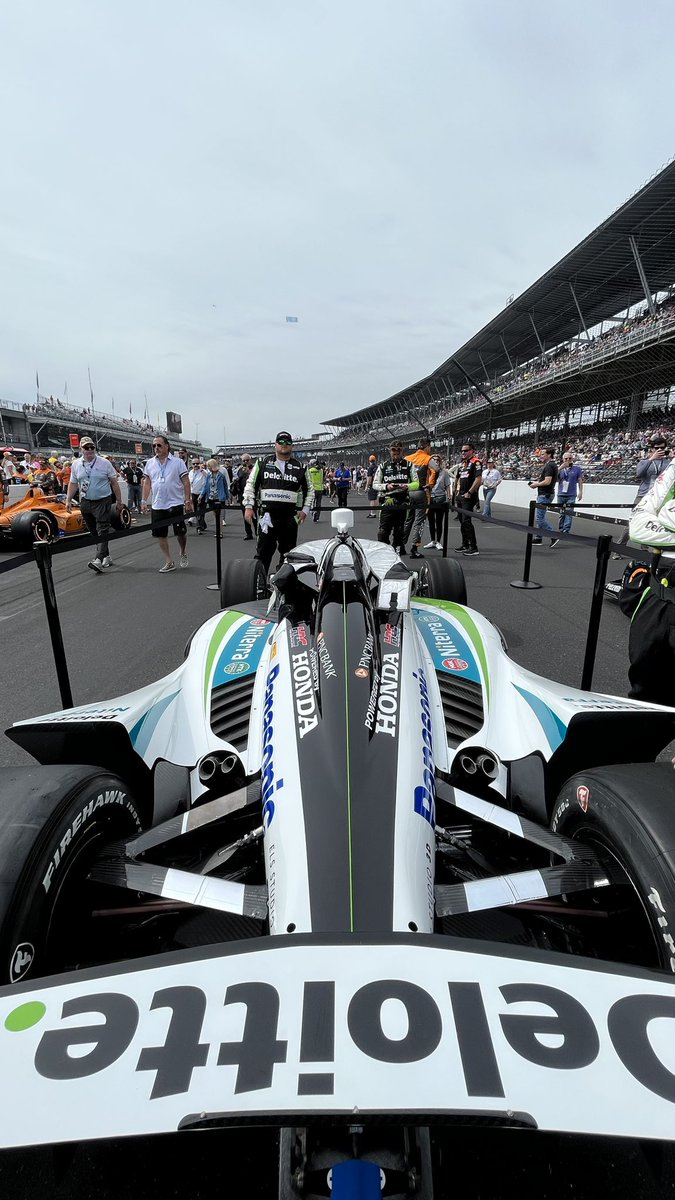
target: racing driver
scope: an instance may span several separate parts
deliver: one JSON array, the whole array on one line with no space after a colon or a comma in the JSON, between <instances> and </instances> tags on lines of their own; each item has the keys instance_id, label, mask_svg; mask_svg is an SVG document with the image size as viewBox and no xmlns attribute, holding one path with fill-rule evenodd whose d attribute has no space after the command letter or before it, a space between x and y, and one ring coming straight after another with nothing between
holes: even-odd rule
<instances>
[{"instance_id":1,"label":"racing driver","mask_svg":"<svg viewBox=\"0 0 675 1200\"><path fill-rule=\"evenodd\" d=\"M632 618L629 641L629 660L630 696L638 700L667 705L675 704L675 694L672 683L675 665L675 459L657 478L649 491L634 508L629 527L630 540L656 550L663 549L658 575L652 574L650 584L645 590Z\"/></svg>"},{"instance_id":2,"label":"racing driver","mask_svg":"<svg viewBox=\"0 0 675 1200\"><path fill-rule=\"evenodd\" d=\"M256 507L258 519L258 537L255 556L262 561L268 572L276 547L282 557L296 546L299 526L306 519L314 498L314 489L303 464L293 454L293 439L288 431L280 431L276 436L274 453L257 460L246 481L243 500L245 521L251 525Z\"/></svg>"},{"instance_id":3,"label":"racing driver","mask_svg":"<svg viewBox=\"0 0 675 1200\"><path fill-rule=\"evenodd\" d=\"M390 445L390 461L381 464L377 470L373 483L374 490L379 493L382 503L378 533L378 541L388 544L392 536L394 548L402 555L406 553L406 546L404 540L404 528L409 492L419 490L420 484L412 463L403 458L401 441L393 441Z\"/></svg>"}]
</instances>

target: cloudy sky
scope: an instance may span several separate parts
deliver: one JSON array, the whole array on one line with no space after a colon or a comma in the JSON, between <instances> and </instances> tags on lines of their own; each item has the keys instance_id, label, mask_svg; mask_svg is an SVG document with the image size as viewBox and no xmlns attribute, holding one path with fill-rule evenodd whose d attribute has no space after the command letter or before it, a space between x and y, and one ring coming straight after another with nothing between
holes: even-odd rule
<instances>
[{"instance_id":1,"label":"cloudy sky","mask_svg":"<svg viewBox=\"0 0 675 1200\"><path fill-rule=\"evenodd\" d=\"M169 409L182 413L184 431L206 443L272 436L282 424L297 434L317 432L322 421L384 398L427 374L646 181L675 153L671 98L675 9L669 0L564 0L153 0L6 0L0 8L0 397L21 403L34 399L36 369L42 391L87 404L90 366L97 408L142 417L146 395L152 421Z\"/></svg>"}]
</instances>

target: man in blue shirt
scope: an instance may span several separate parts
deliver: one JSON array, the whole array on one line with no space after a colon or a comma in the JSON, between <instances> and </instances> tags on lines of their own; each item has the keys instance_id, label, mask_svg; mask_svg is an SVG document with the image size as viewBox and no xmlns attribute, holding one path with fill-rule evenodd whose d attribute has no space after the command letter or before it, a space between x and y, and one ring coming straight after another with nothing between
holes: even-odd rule
<instances>
[{"instance_id":1,"label":"man in blue shirt","mask_svg":"<svg viewBox=\"0 0 675 1200\"><path fill-rule=\"evenodd\" d=\"M345 467L344 461L339 466L334 473L334 478L337 495L337 505L341 508L347 507L347 498L351 483L351 471Z\"/></svg>"},{"instance_id":2,"label":"man in blue shirt","mask_svg":"<svg viewBox=\"0 0 675 1200\"><path fill-rule=\"evenodd\" d=\"M575 464L574 454L567 450L563 455L562 463L558 476L557 502L566 506L560 510L559 521L559 531L564 534L569 533L571 529L574 513L573 504L582 500L584 477L582 468Z\"/></svg>"},{"instance_id":3,"label":"man in blue shirt","mask_svg":"<svg viewBox=\"0 0 675 1200\"><path fill-rule=\"evenodd\" d=\"M83 457L74 460L71 469L71 478L67 488L66 510L71 511L75 493L79 489L79 504L82 516L89 531L98 541L95 557L87 566L97 574L103 574L103 568L112 566L108 543L111 519L111 499L114 495L118 513L123 506L117 472L109 460L98 455L92 438L85 437L79 442Z\"/></svg>"}]
</instances>

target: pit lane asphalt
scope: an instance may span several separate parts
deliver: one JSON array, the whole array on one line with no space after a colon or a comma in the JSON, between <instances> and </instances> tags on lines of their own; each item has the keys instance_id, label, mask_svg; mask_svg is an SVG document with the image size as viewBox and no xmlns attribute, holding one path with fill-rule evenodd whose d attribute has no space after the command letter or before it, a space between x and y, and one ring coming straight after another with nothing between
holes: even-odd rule
<instances>
[{"instance_id":1,"label":"pit lane asphalt","mask_svg":"<svg viewBox=\"0 0 675 1200\"><path fill-rule=\"evenodd\" d=\"M115 565L101 577L86 569L92 550L85 547L54 558L54 578L75 704L109 699L159 678L181 663L185 644L195 627L219 610L219 595L205 589L217 577L212 517L207 535L189 529L189 568L160 576L161 554L147 533L111 545ZM48 1192L52 1200L169 1200L174 1196L203 1200L217 1196L276 1197L276 1136L270 1131L236 1130L77 1146L72 1153L41 1148L0 1153L0 1194L4 1200L21 1200ZM638 1142L577 1138L512 1131L459 1129L438 1134L442 1162L436 1181L436 1200L449 1200L460 1192L464 1198L563 1200L595 1200L611 1186L618 1200L661 1200L675 1195L675 1158L668 1147L659 1176L658 1150L646 1156ZM469 603L500 626L515 661L540 674L578 687L580 682L595 563L595 545L562 544L552 551L546 545L533 551L531 578L544 585L540 591L515 590L508 583L521 577L525 540L515 531L476 522L480 557L467 559L451 551L459 542L458 525L450 518L449 556L459 558L466 573ZM0 716L3 730L14 720L61 708L37 568L30 563L0 577L0 643L3 685L0 691ZM604 601L593 688L625 696L629 622L613 603ZM254 542L244 542L241 514L231 509L221 544L224 560L253 556ZM578 519L573 530L595 539L602 532L617 533L617 527ZM300 531L300 541L331 535L327 513L318 526L307 521ZM5 765L31 761L19 748L3 738L0 761ZM378 524L357 512L354 530L358 536L375 538ZM493 504L494 516L523 522L523 511ZM614 562L617 577L624 564Z\"/></svg>"}]
</instances>

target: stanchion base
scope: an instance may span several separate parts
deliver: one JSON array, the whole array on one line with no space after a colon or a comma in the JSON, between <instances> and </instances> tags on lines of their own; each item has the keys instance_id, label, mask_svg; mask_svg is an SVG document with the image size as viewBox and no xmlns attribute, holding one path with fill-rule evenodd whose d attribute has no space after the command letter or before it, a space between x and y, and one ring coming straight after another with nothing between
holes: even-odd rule
<instances>
[{"instance_id":1,"label":"stanchion base","mask_svg":"<svg viewBox=\"0 0 675 1200\"><path fill-rule=\"evenodd\" d=\"M510 586L515 588L524 589L539 589L543 586L536 582L520 580L511 581Z\"/></svg>"},{"instance_id":2,"label":"stanchion base","mask_svg":"<svg viewBox=\"0 0 675 1200\"><path fill-rule=\"evenodd\" d=\"M220 592L220 586L216 583L210 585L206 585L206 590L216 591ZM538 586L540 585L535 585Z\"/></svg>"}]
</instances>

